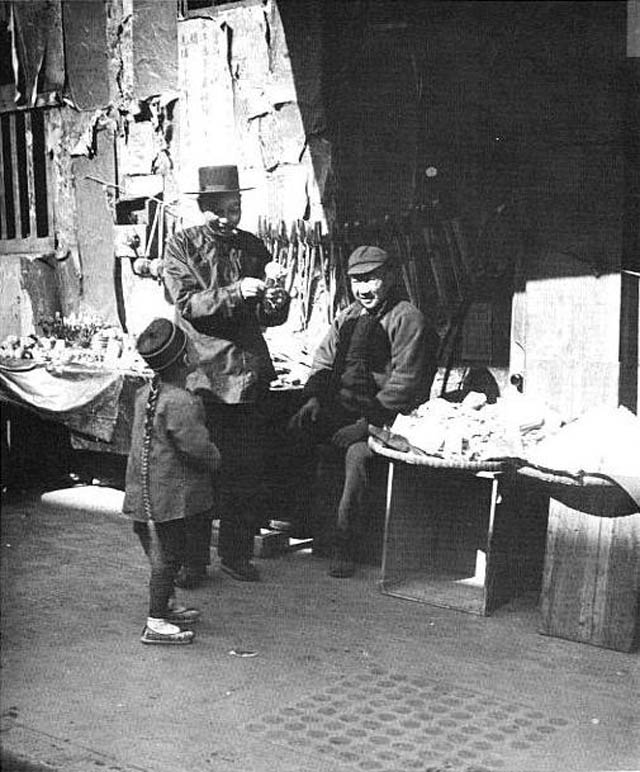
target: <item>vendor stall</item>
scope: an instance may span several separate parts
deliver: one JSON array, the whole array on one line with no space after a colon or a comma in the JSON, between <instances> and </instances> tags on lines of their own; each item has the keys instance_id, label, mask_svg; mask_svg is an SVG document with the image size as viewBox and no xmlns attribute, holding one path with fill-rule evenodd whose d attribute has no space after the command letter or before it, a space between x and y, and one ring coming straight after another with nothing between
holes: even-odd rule
<instances>
[{"instance_id":1,"label":"vendor stall","mask_svg":"<svg viewBox=\"0 0 640 772\"><path fill-rule=\"evenodd\" d=\"M409 416L400 416L392 427L404 434L372 429L371 448L389 461L382 581L383 591L396 596L483 614L527 590L541 590L542 633L624 651L632 650L638 643L638 593L640 586L640 484L636 453L640 440L640 422L629 410L597 408L563 425L553 413L540 413L540 405L524 399L502 398L490 410L480 395L472 394L459 406L431 400Z\"/></svg>"}]
</instances>

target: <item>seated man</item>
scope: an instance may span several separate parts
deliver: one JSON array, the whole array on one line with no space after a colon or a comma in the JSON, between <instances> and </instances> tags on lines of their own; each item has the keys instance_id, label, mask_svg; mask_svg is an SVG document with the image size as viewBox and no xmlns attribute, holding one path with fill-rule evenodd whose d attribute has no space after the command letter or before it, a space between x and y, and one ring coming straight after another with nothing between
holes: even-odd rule
<instances>
[{"instance_id":1,"label":"seated man","mask_svg":"<svg viewBox=\"0 0 640 772\"><path fill-rule=\"evenodd\" d=\"M437 364L438 337L415 306L400 297L396 289L396 268L387 252L375 246L359 246L349 258L347 271L355 301L337 317L315 354L311 374L304 390L306 400L290 421L289 427L314 445L327 443L345 453L345 481L340 500L332 542L330 576L348 577L354 574L352 544L354 521L367 515L363 510L368 483L368 464L373 455L367 444L369 423L379 426L392 422L398 413L407 413L428 399Z\"/></svg>"}]
</instances>

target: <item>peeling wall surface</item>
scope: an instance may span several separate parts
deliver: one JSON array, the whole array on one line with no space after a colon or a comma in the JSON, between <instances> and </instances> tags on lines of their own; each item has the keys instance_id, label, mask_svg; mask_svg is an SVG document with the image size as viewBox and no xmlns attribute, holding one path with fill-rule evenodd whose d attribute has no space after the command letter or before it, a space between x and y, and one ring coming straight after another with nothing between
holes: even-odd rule
<instances>
[{"instance_id":1,"label":"peeling wall surface","mask_svg":"<svg viewBox=\"0 0 640 772\"><path fill-rule=\"evenodd\" d=\"M62 22L62 3L58 0L31 0L27 3L13 3L12 8L14 36L13 65L17 75L15 104L28 107L55 102L64 85L65 75Z\"/></svg>"},{"instance_id":2,"label":"peeling wall surface","mask_svg":"<svg viewBox=\"0 0 640 772\"><path fill-rule=\"evenodd\" d=\"M22 284L22 270L20 258L3 256L0 266L0 330L3 338L7 335L22 335L24 329L28 330L33 317L31 301Z\"/></svg>"},{"instance_id":3,"label":"peeling wall surface","mask_svg":"<svg viewBox=\"0 0 640 772\"><path fill-rule=\"evenodd\" d=\"M33 261L23 258L3 256L0 266L0 336L14 335L21 336L33 331L39 319L50 315L59 308L56 271L58 267L39 261Z\"/></svg>"}]
</instances>

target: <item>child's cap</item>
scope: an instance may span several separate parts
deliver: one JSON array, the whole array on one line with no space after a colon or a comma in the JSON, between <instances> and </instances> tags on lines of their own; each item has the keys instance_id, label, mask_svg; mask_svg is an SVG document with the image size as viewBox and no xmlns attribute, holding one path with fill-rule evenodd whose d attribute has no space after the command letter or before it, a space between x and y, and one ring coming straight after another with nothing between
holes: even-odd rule
<instances>
[{"instance_id":1,"label":"child's cap","mask_svg":"<svg viewBox=\"0 0 640 772\"><path fill-rule=\"evenodd\" d=\"M160 371L166 369L176 361L185 350L187 343L187 338L183 330L167 319L158 318L153 320L137 339L137 349L141 356L154 371Z\"/></svg>"}]
</instances>

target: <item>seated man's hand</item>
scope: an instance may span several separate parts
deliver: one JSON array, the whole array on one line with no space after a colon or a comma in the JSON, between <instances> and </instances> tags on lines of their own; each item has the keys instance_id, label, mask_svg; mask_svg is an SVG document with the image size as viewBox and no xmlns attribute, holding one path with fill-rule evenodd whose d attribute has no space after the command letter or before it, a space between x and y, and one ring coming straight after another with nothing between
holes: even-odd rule
<instances>
[{"instance_id":1,"label":"seated man's hand","mask_svg":"<svg viewBox=\"0 0 640 772\"><path fill-rule=\"evenodd\" d=\"M368 436L368 425L365 419L361 419L356 422L341 428L332 436L332 443L344 450L354 443L366 440Z\"/></svg>"},{"instance_id":2,"label":"seated man's hand","mask_svg":"<svg viewBox=\"0 0 640 772\"><path fill-rule=\"evenodd\" d=\"M240 280L240 291L244 299L260 297L264 292L266 285L263 280L252 277L245 277Z\"/></svg>"},{"instance_id":3,"label":"seated man's hand","mask_svg":"<svg viewBox=\"0 0 640 772\"><path fill-rule=\"evenodd\" d=\"M320 403L317 397L311 397L292 417L288 424L289 431L298 430L302 430L308 427L311 423L315 423L318 419L320 408Z\"/></svg>"}]
</instances>

